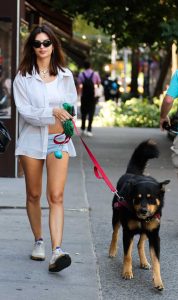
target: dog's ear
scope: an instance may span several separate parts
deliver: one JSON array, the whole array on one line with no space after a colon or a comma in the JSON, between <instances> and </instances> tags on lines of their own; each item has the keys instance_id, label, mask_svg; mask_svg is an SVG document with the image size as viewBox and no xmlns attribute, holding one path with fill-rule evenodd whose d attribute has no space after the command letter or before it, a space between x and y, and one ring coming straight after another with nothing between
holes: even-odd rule
<instances>
[{"instance_id":1,"label":"dog's ear","mask_svg":"<svg viewBox=\"0 0 178 300\"><path fill-rule=\"evenodd\" d=\"M160 187L162 191L165 191L165 186L170 183L170 180L166 180L160 183Z\"/></svg>"}]
</instances>

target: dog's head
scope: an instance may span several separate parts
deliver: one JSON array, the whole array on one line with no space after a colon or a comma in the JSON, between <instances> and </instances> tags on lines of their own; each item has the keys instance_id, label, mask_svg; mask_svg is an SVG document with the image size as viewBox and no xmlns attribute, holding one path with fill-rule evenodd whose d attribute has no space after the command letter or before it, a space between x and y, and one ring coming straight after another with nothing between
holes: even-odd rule
<instances>
[{"instance_id":1,"label":"dog's head","mask_svg":"<svg viewBox=\"0 0 178 300\"><path fill-rule=\"evenodd\" d=\"M154 216L156 213L161 212L164 202L163 204L165 189L165 185L167 185L170 181L171 180L166 180L162 182L158 182L154 179L150 177L144 177L143 180L139 180L131 183L132 186L131 191L131 196L130 200L133 201L132 206L133 204L133 209L136 215L139 219L145 220Z\"/></svg>"}]
</instances>

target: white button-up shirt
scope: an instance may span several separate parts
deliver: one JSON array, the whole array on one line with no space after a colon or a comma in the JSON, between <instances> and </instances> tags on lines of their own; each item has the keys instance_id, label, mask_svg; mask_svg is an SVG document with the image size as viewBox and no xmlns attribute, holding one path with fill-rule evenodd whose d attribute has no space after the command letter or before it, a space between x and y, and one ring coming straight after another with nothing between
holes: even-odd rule
<instances>
[{"instance_id":1,"label":"white button-up shirt","mask_svg":"<svg viewBox=\"0 0 178 300\"><path fill-rule=\"evenodd\" d=\"M48 124L55 124L55 118L52 113L53 109L52 107L49 107L49 101L47 95L46 85L37 72L34 69L31 75L27 73L26 76L22 76L19 72L16 76L13 84L13 88L15 103L19 113L19 137L16 148L15 155L27 155L27 156L39 159L44 159L46 158L48 143ZM77 94L73 76L70 70L66 68L64 68L65 73L58 69L57 81L58 80L57 84L59 91L59 107L62 107L62 104L66 102L71 104L75 107L75 112L77 115ZM70 156L75 156L75 150L71 139L68 144L69 148L69 152Z\"/></svg>"}]
</instances>

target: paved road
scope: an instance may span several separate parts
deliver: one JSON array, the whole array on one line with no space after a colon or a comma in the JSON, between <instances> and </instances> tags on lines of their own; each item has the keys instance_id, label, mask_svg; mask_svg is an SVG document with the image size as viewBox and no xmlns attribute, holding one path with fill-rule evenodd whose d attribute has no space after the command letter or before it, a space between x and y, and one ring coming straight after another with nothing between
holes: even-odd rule
<instances>
[{"instance_id":1,"label":"paved road","mask_svg":"<svg viewBox=\"0 0 178 300\"><path fill-rule=\"evenodd\" d=\"M133 255L134 279L130 281L123 280L120 275L123 255L121 236L118 258L108 259L108 249L111 238L112 230L111 222L112 214L111 204L112 200L112 194L102 180L98 180L94 177L91 162L78 137L73 137L78 153L78 158L71 159L69 176L65 194L65 215L64 246L71 254L73 263L70 268L63 271L59 274L52 275L47 272L48 262L50 255L50 249L48 225L48 211L45 196L45 187L42 196L44 236L46 241L47 261L38 264L29 260L29 256L32 245L32 237L29 228L24 207L24 197L25 191L23 178L14 179L0 178L0 241L0 299L15 300L39 300L43 299L78 300L131 300L154 299L177 300L178 289L177 285L178 271L178 245L177 241L178 235L178 220L177 183L176 175L171 163L169 147L171 143L159 129L111 128L94 128L94 138L86 138L87 143L94 153L110 179L115 184L120 176L125 172L126 165L135 146L142 141L151 137L156 140L161 151L160 159L150 161L147 170L150 174L161 181L168 178L172 180L167 188L161 228L161 264L162 276L165 286L164 292L158 293L152 287L151 271L140 270L136 246L136 238ZM44 172L44 184L46 179Z\"/></svg>"}]
</instances>

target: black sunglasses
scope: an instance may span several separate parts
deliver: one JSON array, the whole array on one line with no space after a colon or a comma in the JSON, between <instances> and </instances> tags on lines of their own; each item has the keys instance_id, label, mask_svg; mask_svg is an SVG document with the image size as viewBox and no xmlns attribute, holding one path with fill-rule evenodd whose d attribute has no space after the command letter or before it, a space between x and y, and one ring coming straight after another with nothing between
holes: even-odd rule
<instances>
[{"instance_id":1,"label":"black sunglasses","mask_svg":"<svg viewBox=\"0 0 178 300\"><path fill-rule=\"evenodd\" d=\"M34 40L32 45L33 45L34 48L40 48L41 46L42 45L47 48L48 47L52 44L52 41L50 40L45 40L42 42L38 40Z\"/></svg>"}]
</instances>

